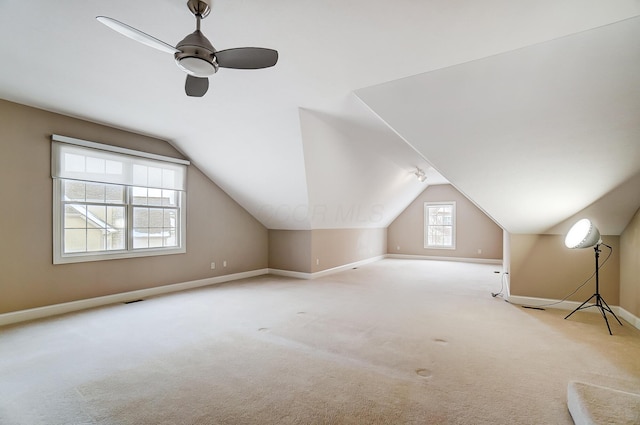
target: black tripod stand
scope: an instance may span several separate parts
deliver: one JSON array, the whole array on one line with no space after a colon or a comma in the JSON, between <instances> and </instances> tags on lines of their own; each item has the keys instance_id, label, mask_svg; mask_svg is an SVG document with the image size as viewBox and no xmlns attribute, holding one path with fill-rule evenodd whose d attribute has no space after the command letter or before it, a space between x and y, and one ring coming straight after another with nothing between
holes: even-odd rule
<instances>
[{"instance_id":1,"label":"black tripod stand","mask_svg":"<svg viewBox=\"0 0 640 425\"><path fill-rule=\"evenodd\" d=\"M578 310L585 309L592 307L597 307L600 311L606 323L610 336L612 334L608 320L606 316L606 312L609 312L622 327L622 324L615 314L601 296L599 292L599 277L598 273L599 269L599 262L600 244L596 244L594 247L595 255L595 261L596 269L595 273L596 285L596 292L578 307L564 318L567 319ZM595 304L585 305L589 302L595 298ZM610 248L608 245L604 245Z\"/></svg>"}]
</instances>

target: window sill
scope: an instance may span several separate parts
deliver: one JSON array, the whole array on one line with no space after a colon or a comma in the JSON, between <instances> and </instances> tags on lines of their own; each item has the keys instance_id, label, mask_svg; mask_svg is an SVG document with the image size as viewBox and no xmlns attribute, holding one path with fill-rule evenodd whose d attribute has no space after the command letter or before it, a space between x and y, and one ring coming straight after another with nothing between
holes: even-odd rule
<instances>
[{"instance_id":1,"label":"window sill","mask_svg":"<svg viewBox=\"0 0 640 425\"><path fill-rule=\"evenodd\" d=\"M121 259L143 258L146 257L167 255L182 254L186 253L186 248L176 248L174 249L151 249L137 250L132 252L128 251L121 251L110 253L89 254L85 253L75 254L67 254L63 256L55 256L53 262L54 265L59 264L67 264L76 263Z\"/></svg>"}]
</instances>

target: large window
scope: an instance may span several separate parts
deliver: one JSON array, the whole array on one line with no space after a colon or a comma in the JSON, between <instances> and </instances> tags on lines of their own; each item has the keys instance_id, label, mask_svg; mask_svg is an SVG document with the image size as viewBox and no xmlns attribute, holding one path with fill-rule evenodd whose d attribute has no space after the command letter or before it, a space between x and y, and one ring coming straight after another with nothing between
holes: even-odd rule
<instances>
[{"instance_id":1,"label":"large window","mask_svg":"<svg viewBox=\"0 0 640 425\"><path fill-rule=\"evenodd\" d=\"M455 249L455 210L456 204L453 202L424 202L425 227L424 248Z\"/></svg>"},{"instance_id":2,"label":"large window","mask_svg":"<svg viewBox=\"0 0 640 425\"><path fill-rule=\"evenodd\" d=\"M186 175L186 161L54 135L52 145L52 176L54 180L53 214L54 220L54 264L63 263L181 253L186 251L185 229Z\"/></svg>"}]
</instances>

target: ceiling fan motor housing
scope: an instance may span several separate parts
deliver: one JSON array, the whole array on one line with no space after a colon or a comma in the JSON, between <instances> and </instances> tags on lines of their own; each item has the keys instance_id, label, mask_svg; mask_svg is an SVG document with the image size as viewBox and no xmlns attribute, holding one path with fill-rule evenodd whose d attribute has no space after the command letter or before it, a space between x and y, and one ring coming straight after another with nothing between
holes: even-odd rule
<instances>
[{"instance_id":1,"label":"ceiling fan motor housing","mask_svg":"<svg viewBox=\"0 0 640 425\"><path fill-rule=\"evenodd\" d=\"M177 64L180 68L190 75L203 78L215 74L218 70L218 65L216 61L215 54L216 50L200 30L196 30L178 43L176 47L180 52L175 53L174 57Z\"/></svg>"}]
</instances>

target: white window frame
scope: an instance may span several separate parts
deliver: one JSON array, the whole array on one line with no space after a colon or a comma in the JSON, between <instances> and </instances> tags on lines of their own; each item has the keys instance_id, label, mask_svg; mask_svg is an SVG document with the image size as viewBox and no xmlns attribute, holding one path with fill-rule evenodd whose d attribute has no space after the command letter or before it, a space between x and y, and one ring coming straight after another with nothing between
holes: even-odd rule
<instances>
[{"instance_id":1,"label":"white window frame","mask_svg":"<svg viewBox=\"0 0 640 425\"><path fill-rule=\"evenodd\" d=\"M186 166L190 165L189 161L138 151L57 135L52 135L52 141L65 143L114 153L144 158L155 161L177 164L185 167L184 173L183 190L177 190L177 205L179 220L179 224L176 229L177 246L167 247L139 248L133 249L133 221L132 212L135 205L131 195L131 186L125 184L126 200L123 205L126 209L127 223L126 230L127 236L124 250L80 252L70 253L64 253L64 213L65 203L63 199L63 183L66 179L58 176L59 172L54 169L60 166L55 164L56 156L52 147L53 208L53 264L61 264L153 256L179 254L186 253L186 230L187 226L186 199ZM79 179L75 181L93 183L97 181ZM150 187L152 186L135 185L139 187Z\"/></svg>"},{"instance_id":2,"label":"white window frame","mask_svg":"<svg viewBox=\"0 0 640 425\"><path fill-rule=\"evenodd\" d=\"M456 250L456 201L447 201L445 202L424 202L424 249L433 249ZM429 207L441 207L444 206L452 206L452 222L450 226L452 230L452 241L451 245L433 245L429 244L428 233L429 235Z\"/></svg>"}]
</instances>

